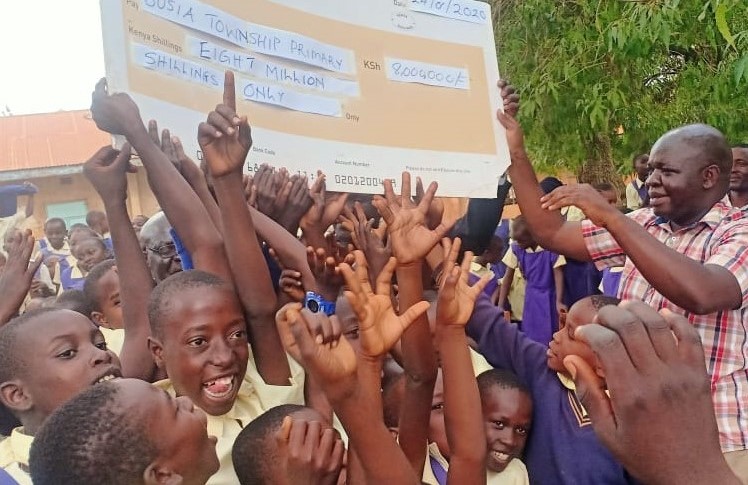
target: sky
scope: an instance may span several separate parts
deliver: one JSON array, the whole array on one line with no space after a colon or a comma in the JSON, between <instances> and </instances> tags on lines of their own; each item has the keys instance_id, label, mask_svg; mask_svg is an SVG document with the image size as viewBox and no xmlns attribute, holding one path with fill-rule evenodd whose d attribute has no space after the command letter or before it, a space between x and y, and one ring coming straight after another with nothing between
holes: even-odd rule
<instances>
[{"instance_id":1,"label":"sky","mask_svg":"<svg viewBox=\"0 0 748 485\"><path fill-rule=\"evenodd\" d=\"M3 0L0 9L0 45L4 45L3 54L3 74L0 78L0 113L5 112L6 105L14 115L89 108L90 96L96 81L105 75L98 0L74 0L70 1L52 0L17 1Z\"/></svg>"}]
</instances>

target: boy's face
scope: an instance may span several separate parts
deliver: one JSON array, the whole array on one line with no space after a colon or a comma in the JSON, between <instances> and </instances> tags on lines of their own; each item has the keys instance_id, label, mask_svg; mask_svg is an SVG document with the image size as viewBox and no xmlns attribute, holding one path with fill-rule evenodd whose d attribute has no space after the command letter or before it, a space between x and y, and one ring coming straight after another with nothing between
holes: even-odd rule
<instances>
[{"instance_id":1,"label":"boy's face","mask_svg":"<svg viewBox=\"0 0 748 485\"><path fill-rule=\"evenodd\" d=\"M649 156L645 154L638 157L635 161L635 170L637 174L638 179L643 182L646 181L649 171L648 162L649 160Z\"/></svg>"},{"instance_id":2,"label":"boy's face","mask_svg":"<svg viewBox=\"0 0 748 485\"><path fill-rule=\"evenodd\" d=\"M444 416L444 398L443 377L442 370L439 368L434 388L434 394L432 400L432 405L429 423L429 441L436 444L441 454L449 461L450 451L447 439Z\"/></svg>"},{"instance_id":3,"label":"boy's face","mask_svg":"<svg viewBox=\"0 0 748 485\"><path fill-rule=\"evenodd\" d=\"M184 484L204 484L219 468L219 462L216 453L216 438L207 435L207 419L205 413L199 409L186 397L173 398L167 393L143 381L135 379L121 379L115 384L122 389L120 403L126 410L125 415L141 418L149 439L157 450L158 456L155 461L157 465L181 476Z\"/></svg>"},{"instance_id":4,"label":"boy's face","mask_svg":"<svg viewBox=\"0 0 748 485\"><path fill-rule=\"evenodd\" d=\"M37 415L46 417L57 408L82 391L104 379L121 376L120 362L116 355L107 349L103 335L93 323L81 314L68 310L60 310L40 315L19 328L17 355L26 361L20 380L24 391ZM3 392L4 400L7 393Z\"/></svg>"},{"instance_id":5,"label":"boy's face","mask_svg":"<svg viewBox=\"0 0 748 485\"><path fill-rule=\"evenodd\" d=\"M114 329L124 328L123 322L120 292L120 284L117 267L113 266L98 282L97 294L98 296L98 305L101 310L92 312L92 319L99 325L107 328Z\"/></svg>"},{"instance_id":6,"label":"boy's face","mask_svg":"<svg viewBox=\"0 0 748 485\"><path fill-rule=\"evenodd\" d=\"M732 149L733 159L733 165L730 176L730 190L741 192L748 190L748 148L736 147Z\"/></svg>"},{"instance_id":7,"label":"boy's face","mask_svg":"<svg viewBox=\"0 0 748 485\"><path fill-rule=\"evenodd\" d=\"M525 249L534 246L535 244L531 234L525 222L523 221L514 221L511 227L511 236L517 243L521 248Z\"/></svg>"},{"instance_id":8,"label":"boy's face","mask_svg":"<svg viewBox=\"0 0 748 485\"><path fill-rule=\"evenodd\" d=\"M209 414L217 416L227 413L232 407L245 376L249 354L246 325L242 309L235 295L229 288L205 287L187 289L177 294L169 304L168 314L163 323L160 338L152 338L151 347L157 364L166 371L178 395L188 396L196 405Z\"/></svg>"},{"instance_id":9,"label":"boy's face","mask_svg":"<svg viewBox=\"0 0 748 485\"><path fill-rule=\"evenodd\" d=\"M569 355L578 355L586 361L595 369L600 368L595 354L587 344L574 338L575 329L581 325L592 323L597 313L594 307L588 299L583 299L572 305L567 315L560 319L558 331L554 333L547 352L549 369L565 374L568 374L563 364L563 359Z\"/></svg>"},{"instance_id":10,"label":"boy's face","mask_svg":"<svg viewBox=\"0 0 748 485\"><path fill-rule=\"evenodd\" d=\"M64 244L66 235L66 230L65 225L58 221L54 221L49 223L45 226L45 236L48 240L53 248L58 250L62 248Z\"/></svg>"},{"instance_id":11,"label":"boy's face","mask_svg":"<svg viewBox=\"0 0 748 485\"><path fill-rule=\"evenodd\" d=\"M71 249L74 257L76 258L79 269L84 272L88 272L97 264L106 258L106 251L101 241L89 237L78 241Z\"/></svg>"},{"instance_id":12,"label":"boy's face","mask_svg":"<svg viewBox=\"0 0 748 485\"><path fill-rule=\"evenodd\" d=\"M528 434L532 421L532 401L528 395L518 389L507 389L493 386L481 396L482 407L486 433L488 454L487 463L487 469L496 472L502 472L514 458L520 458L525 446Z\"/></svg>"},{"instance_id":13,"label":"boy's face","mask_svg":"<svg viewBox=\"0 0 748 485\"><path fill-rule=\"evenodd\" d=\"M139 215L134 218L133 219L131 223L136 235L139 235L140 231L147 220L147 219L144 215Z\"/></svg>"}]
</instances>

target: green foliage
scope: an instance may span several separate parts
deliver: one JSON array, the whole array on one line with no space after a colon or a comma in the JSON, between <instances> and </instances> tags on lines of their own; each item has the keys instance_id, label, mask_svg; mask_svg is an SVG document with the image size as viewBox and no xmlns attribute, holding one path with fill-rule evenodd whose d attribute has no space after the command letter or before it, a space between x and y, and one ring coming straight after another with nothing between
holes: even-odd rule
<instances>
[{"instance_id":1,"label":"green foliage","mask_svg":"<svg viewBox=\"0 0 748 485\"><path fill-rule=\"evenodd\" d=\"M635 153L646 151L657 138L670 129L687 123L704 122L718 127L734 142L748 141L748 2L744 0L492 0L495 18L499 23L496 33L502 75L516 85L522 96L520 119L526 132L528 146L536 163L546 172L562 167L577 171L585 161L608 156L597 153L594 141L602 136L610 138L613 159L621 172L630 173L630 160Z\"/></svg>"}]
</instances>

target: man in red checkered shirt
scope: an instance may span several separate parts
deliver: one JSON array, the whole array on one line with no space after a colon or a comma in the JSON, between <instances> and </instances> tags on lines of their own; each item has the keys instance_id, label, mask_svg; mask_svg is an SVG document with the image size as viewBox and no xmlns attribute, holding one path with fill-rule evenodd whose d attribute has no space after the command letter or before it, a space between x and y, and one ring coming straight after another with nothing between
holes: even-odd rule
<instances>
[{"instance_id":1,"label":"man in red checkered shirt","mask_svg":"<svg viewBox=\"0 0 748 485\"><path fill-rule=\"evenodd\" d=\"M748 320L748 222L740 211L721 202L728 190L732 159L731 148L720 131L705 125L688 125L666 133L652 147L649 160L650 174L646 182L651 206L625 215L610 205L589 185L575 185L562 187L544 197L525 151L521 128L514 119L500 113L498 117L507 130L512 162L509 172L520 207L537 241L545 248L579 260L592 261L600 268L624 266L618 296L624 300L641 300L657 309L666 308L686 316L698 331L703 344L722 450L734 471L743 479L748 478ZM579 207L589 219L582 222L565 222L558 209L572 205Z\"/></svg>"}]
</instances>

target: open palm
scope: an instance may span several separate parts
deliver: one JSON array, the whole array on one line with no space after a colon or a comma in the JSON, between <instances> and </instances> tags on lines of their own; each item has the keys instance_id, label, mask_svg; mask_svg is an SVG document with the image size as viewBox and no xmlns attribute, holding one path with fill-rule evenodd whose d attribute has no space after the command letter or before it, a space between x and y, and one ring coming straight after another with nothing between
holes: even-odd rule
<instances>
[{"instance_id":1,"label":"open palm","mask_svg":"<svg viewBox=\"0 0 748 485\"><path fill-rule=\"evenodd\" d=\"M455 325L464 326L471 317L477 299L489 281L489 276L485 276L475 284L470 286L468 277L473 254L469 251L465 253L461 267L456 267L456 259L459 253L461 242L457 237L453 243L446 239L442 242L445 255L444 269L445 273L445 278L440 290L437 305L437 323L443 325Z\"/></svg>"},{"instance_id":2,"label":"open palm","mask_svg":"<svg viewBox=\"0 0 748 485\"><path fill-rule=\"evenodd\" d=\"M401 196L395 196L391 181L386 180L384 185L385 191L384 198L380 197L374 198L374 204L387 224L387 229L392 246L393 254L401 265L411 264L424 258L439 241L449 231L449 226L441 222L432 230L427 227L427 218L437 187L436 182L432 183L417 205L411 200L411 181L409 172L403 172L402 179Z\"/></svg>"},{"instance_id":3,"label":"open palm","mask_svg":"<svg viewBox=\"0 0 748 485\"><path fill-rule=\"evenodd\" d=\"M341 384L355 375L357 366L357 361L355 352L348 341L343 336L336 342L326 344L317 342L313 336L310 328L312 324L307 318L329 318L323 314L306 314L300 312L301 304L293 303L283 307L276 315L276 322L281 340L288 354L303 366L307 372L313 374L320 384L333 393L339 388Z\"/></svg>"},{"instance_id":4,"label":"open palm","mask_svg":"<svg viewBox=\"0 0 748 485\"><path fill-rule=\"evenodd\" d=\"M349 289L345 294L359 321L359 332L362 355L371 358L377 358L386 354L400 338L402 334L415 319L426 311L429 306L427 302L420 302L410 308L402 314L398 316L393 307L390 294L390 283L397 261L394 257L390 259L376 280L376 293L372 290L369 280L368 269L365 257L361 251L354 251L356 265L355 272L347 263L340 266Z\"/></svg>"}]
</instances>

